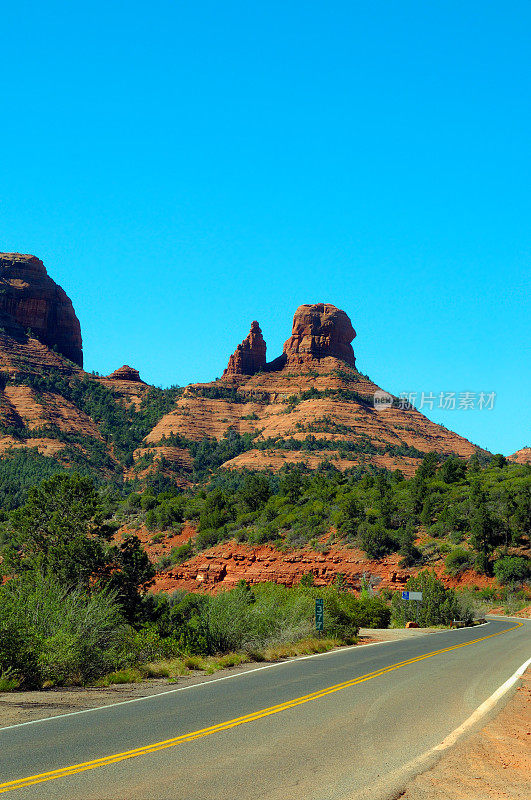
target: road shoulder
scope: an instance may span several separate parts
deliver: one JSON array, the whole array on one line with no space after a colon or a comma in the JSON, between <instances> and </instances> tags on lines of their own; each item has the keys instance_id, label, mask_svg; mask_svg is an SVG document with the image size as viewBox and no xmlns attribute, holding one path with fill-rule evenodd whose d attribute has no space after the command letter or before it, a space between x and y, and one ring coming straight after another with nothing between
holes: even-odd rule
<instances>
[{"instance_id":1,"label":"road shoulder","mask_svg":"<svg viewBox=\"0 0 531 800\"><path fill-rule=\"evenodd\" d=\"M451 749L430 769L418 775L398 797L404 800L468 800L527 800L529 793L529 776L531 772L531 668L522 677L514 693L495 718L491 719L483 728Z\"/></svg>"}]
</instances>

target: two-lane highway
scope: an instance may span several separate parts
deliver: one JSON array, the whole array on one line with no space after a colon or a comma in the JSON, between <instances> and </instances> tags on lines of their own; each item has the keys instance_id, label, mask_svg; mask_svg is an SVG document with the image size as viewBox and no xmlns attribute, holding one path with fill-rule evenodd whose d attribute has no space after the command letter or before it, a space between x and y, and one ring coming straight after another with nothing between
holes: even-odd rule
<instances>
[{"instance_id":1,"label":"two-lane highway","mask_svg":"<svg viewBox=\"0 0 531 800\"><path fill-rule=\"evenodd\" d=\"M373 646L349 648L322 655L260 667L235 676L180 688L150 698L0 729L0 792L14 798L80 800L217 800L254 798L324 800L361 796L380 780L437 744L484 702L529 656L531 623L499 619L480 626Z\"/></svg>"}]
</instances>

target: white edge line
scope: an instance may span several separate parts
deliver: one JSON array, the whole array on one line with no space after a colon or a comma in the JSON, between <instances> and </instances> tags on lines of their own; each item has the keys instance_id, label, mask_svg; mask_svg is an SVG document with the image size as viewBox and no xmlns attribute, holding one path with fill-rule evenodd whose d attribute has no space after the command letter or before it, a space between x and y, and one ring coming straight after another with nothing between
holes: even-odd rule
<instances>
[{"instance_id":1,"label":"white edge line","mask_svg":"<svg viewBox=\"0 0 531 800\"><path fill-rule=\"evenodd\" d=\"M367 787L366 793L362 795L357 794L352 797L357 799L362 797L381 798L384 790L386 799L391 786L393 791L392 797L398 797L397 792L404 792L414 778L421 774L434 765L434 757L439 758L445 750L450 748L496 706L501 699L515 684L531 664L531 658L529 658L485 701L460 725L445 737L442 741L392 773L387 775L384 782L379 781L371 787Z\"/></svg>"},{"instance_id":2,"label":"white edge line","mask_svg":"<svg viewBox=\"0 0 531 800\"><path fill-rule=\"evenodd\" d=\"M503 696L507 693L523 674L531 664L531 658L530 658L518 668L509 679L504 682L493 694L476 709L468 719L453 731L439 744L432 748L432 752L440 752L450 747L470 728L479 720L489 712Z\"/></svg>"},{"instance_id":3,"label":"white edge line","mask_svg":"<svg viewBox=\"0 0 531 800\"><path fill-rule=\"evenodd\" d=\"M404 637L404 639L391 640L370 643L363 645L358 644L334 649L326 652L290 658L270 664L210 680L206 680L194 684L140 697L66 713L1 727L0 732L11 729L55 720L71 716L103 710L120 706L153 699L163 696L212 684L218 682L243 676L259 671L281 666L303 660L330 655L344 652L351 649L359 648L364 649L370 647L401 642L411 640ZM425 636L452 632L454 630L463 630L458 628L427 632ZM490 624L491 620L472 627L477 628Z\"/></svg>"},{"instance_id":4,"label":"white edge line","mask_svg":"<svg viewBox=\"0 0 531 800\"><path fill-rule=\"evenodd\" d=\"M364 798L377 798L383 800L384 794L386 799L390 797L401 797L404 792L415 778L434 766L434 758L440 758L444 751L451 747L486 715L492 710L501 699L514 685L531 664L531 658L527 659L520 667L479 706L472 713L467 719L444 738L441 742L410 761L402 767L387 774L384 780L380 779L374 784L366 788L362 794L352 795L352 800L360 800Z\"/></svg>"}]
</instances>

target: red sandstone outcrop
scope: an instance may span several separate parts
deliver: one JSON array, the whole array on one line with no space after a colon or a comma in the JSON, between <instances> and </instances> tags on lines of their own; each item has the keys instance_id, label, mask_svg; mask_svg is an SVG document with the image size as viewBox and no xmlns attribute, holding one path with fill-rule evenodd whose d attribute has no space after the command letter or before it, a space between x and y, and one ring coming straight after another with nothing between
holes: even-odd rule
<instances>
[{"instance_id":1,"label":"red sandstone outcrop","mask_svg":"<svg viewBox=\"0 0 531 800\"><path fill-rule=\"evenodd\" d=\"M266 343L263 338L261 330L258 321L253 321L248 335L241 344L237 346L236 351L231 355L226 369L222 375L253 375L266 366Z\"/></svg>"},{"instance_id":2,"label":"red sandstone outcrop","mask_svg":"<svg viewBox=\"0 0 531 800\"><path fill-rule=\"evenodd\" d=\"M345 588L359 592L364 578L378 591L386 587L394 591L402 589L410 576L418 573L423 567L399 568L400 554L394 553L380 560L369 559L364 552L357 548L335 543L325 552L318 552L309 548L296 549L283 552L270 545L257 545L229 540L199 553L180 565L170 567L158 574L152 587L151 592L183 590L214 594L220 591L233 588L242 579L254 584L270 581L287 586L296 586L304 575L312 574L315 586L321 587L333 585L341 574ZM485 588L493 585L496 580L469 570L457 577L449 576L445 571L443 558L432 565L439 579L447 586L464 588L470 585L475 585ZM151 543L147 536L143 541L150 557L155 561L162 555L168 554L174 545L170 542L153 552ZM180 543L194 538L195 532L190 524Z\"/></svg>"},{"instance_id":3,"label":"red sandstone outcrop","mask_svg":"<svg viewBox=\"0 0 531 800\"><path fill-rule=\"evenodd\" d=\"M508 456L508 460L517 463L522 464L531 463L531 447L525 447Z\"/></svg>"},{"instance_id":4,"label":"red sandstone outcrop","mask_svg":"<svg viewBox=\"0 0 531 800\"><path fill-rule=\"evenodd\" d=\"M289 364L303 364L315 359L319 360L326 357L333 357L341 359L354 368L355 358L351 343L356 333L347 314L333 305L320 303L301 305L294 314L292 334L285 344L283 349Z\"/></svg>"},{"instance_id":5,"label":"red sandstone outcrop","mask_svg":"<svg viewBox=\"0 0 531 800\"><path fill-rule=\"evenodd\" d=\"M70 300L62 288L49 277L42 262L34 256L15 253L0 253L0 322L9 335L24 335L29 328L42 343L54 349L81 367L83 363L82 344L80 325Z\"/></svg>"},{"instance_id":6,"label":"red sandstone outcrop","mask_svg":"<svg viewBox=\"0 0 531 800\"><path fill-rule=\"evenodd\" d=\"M144 383L140 378L139 371L127 365L122 366L107 376L107 380L115 380L135 382Z\"/></svg>"}]
</instances>

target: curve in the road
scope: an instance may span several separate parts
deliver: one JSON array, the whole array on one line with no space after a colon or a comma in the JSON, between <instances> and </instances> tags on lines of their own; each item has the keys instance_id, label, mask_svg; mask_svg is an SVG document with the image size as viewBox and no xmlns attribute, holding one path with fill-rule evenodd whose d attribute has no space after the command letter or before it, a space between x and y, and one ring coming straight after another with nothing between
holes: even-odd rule
<instances>
[{"instance_id":1,"label":"curve in the road","mask_svg":"<svg viewBox=\"0 0 531 800\"><path fill-rule=\"evenodd\" d=\"M385 667L381 669L309 694L301 696L280 704L261 709L255 712L169 739L134 749L38 774L0 784L0 793L5 793L37 784L76 774L172 747L269 716L320 698L381 676L405 666L490 639L521 627L524 623L517 624L500 632L434 651Z\"/></svg>"}]
</instances>

